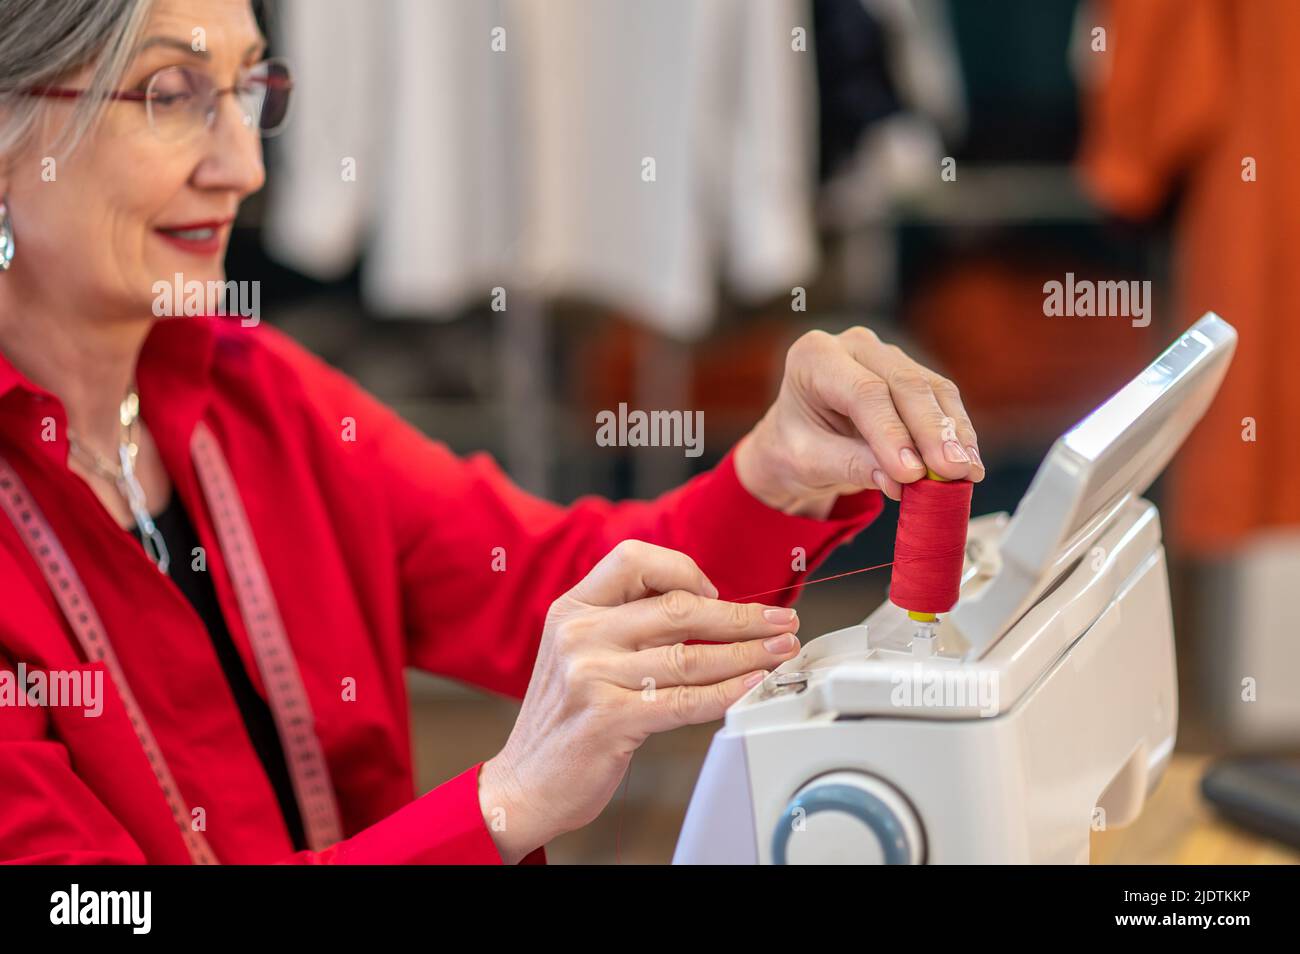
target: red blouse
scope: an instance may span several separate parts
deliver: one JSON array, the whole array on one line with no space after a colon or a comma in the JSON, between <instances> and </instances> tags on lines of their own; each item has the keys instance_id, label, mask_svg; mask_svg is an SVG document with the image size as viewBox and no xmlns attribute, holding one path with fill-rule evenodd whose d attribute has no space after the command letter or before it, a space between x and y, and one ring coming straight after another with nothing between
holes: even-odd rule
<instances>
[{"instance_id":1,"label":"red blouse","mask_svg":"<svg viewBox=\"0 0 1300 954\"><path fill-rule=\"evenodd\" d=\"M638 538L689 553L727 598L793 584L792 548L804 547L809 569L881 512L877 491L840 499L828 521L786 516L760 503L739 484L729 455L717 468L652 502L586 498L564 508L518 490L482 453L463 460L413 428L351 381L273 330L220 319L171 319L154 326L136 371L142 411L182 502L194 521L232 638L259 694L267 696L190 453L191 437L200 421L215 435L234 476L306 691L346 837L325 850L294 853L272 788L248 737L211 642L192 606L103 508L87 485L67 468L66 416L58 399L29 382L0 355L0 447L60 539L101 619L125 677L188 806L204 806L207 844L226 863L500 863L477 798L478 764L420 797L414 797L404 666L413 666L519 699L526 690L546 609L620 539ZM81 708L0 705L0 860L21 862L188 863L188 851L116 691L105 675L103 714L89 718ZM0 669L92 671L44 577L12 523L0 512Z\"/></svg>"}]
</instances>

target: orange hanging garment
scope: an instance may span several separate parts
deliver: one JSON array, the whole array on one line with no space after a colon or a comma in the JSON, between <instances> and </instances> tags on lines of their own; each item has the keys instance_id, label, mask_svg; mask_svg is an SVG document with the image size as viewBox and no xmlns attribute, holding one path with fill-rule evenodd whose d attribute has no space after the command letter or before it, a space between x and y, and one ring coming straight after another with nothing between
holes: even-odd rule
<instances>
[{"instance_id":1,"label":"orange hanging garment","mask_svg":"<svg viewBox=\"0 0 1300 954\"><path fill-rule=\"evenodd\" d=\"M1098 58L1102 83L1084 96L1084 126L1079 166L1087 188L1100 203L1118 215L1143 219L1177 196L1174 312L1156 318L1168 333L1184 327L1206 310L1215 310L1239 329L1240 339L1234 363L1217 398L1174 462L1166 516L1171 537L1189 553L1205 556L1230 550L1256 530L1300 524L1300 482L1276 478L1300 473L1300 442L1293 430L1300 417L1300 125L1300 61L1293 48L1300 31L1300 4L1290 0L1146 0L1140 3L1099 3L1096 24L1106 28L1106 51L1086 54Z\"/></svg>"}]
</instances>

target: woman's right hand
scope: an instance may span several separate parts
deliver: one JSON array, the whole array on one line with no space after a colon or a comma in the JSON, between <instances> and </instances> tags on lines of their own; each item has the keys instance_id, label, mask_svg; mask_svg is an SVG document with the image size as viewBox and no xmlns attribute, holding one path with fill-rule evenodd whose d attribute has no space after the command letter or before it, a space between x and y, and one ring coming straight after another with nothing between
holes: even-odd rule
<instances>
[{"instance_id":1,"label":"woman's right hand","mask_svg":"<svg viewBox=\"0 0 1300 954\"><path fill-rule=\"evenodd\" d=\"M480 806L504 862L512 864L558 835L592 822L612 798L636 749L653 733L716 720L768 671L799 653L798 620L794 610L754 603L726 603L693 560L682 553L630 539L617 545L581 582L551 605L522 709L504 749L482 766L479 779ZM708 640L718 645L686 645L685 640Z\"/></svg>"}]
</instances>

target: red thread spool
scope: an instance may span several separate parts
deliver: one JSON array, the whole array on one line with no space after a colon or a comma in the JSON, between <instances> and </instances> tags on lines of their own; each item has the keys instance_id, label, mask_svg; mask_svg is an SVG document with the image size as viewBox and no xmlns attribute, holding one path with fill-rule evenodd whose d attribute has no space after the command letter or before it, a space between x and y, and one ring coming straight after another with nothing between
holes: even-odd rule
<instances>
[{"instance_id":1,"label":"red thread spool","mask_svg":"<svg viewBox=\"0 0 1300 954\"><path fill-rule=\"evenodd\" d=\"M949 611L958 601L973 488L972 482L965 480L943 481L926 477L903 486L889 599L896 605L911 612L937 614Z\"/></svg>"}]
</instances>

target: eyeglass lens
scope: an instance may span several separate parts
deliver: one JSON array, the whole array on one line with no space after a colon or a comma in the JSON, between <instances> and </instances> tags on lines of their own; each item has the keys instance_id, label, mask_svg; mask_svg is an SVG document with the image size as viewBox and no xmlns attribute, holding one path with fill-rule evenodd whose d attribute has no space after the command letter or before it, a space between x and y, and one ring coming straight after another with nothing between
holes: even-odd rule
<instances>
[{"instance_id":1,"label":"eyeglass lens","mask_svg":"<svg viewBox=\"0 0 1300 954\"><path fill-rule=\"evenodd\" d=\"M146 104L150 123L158 135L167 140L180 139L212 125L216 114L219 90L208 75L185 67L170 67L155 73L146 89ZM247 125L256 125L262 135L271 135L280 130L287 116L292 82L287 65L278 60L268 60L258 64L244 73L233 92L238 97Z\"/></svg>"}]
</instances>

